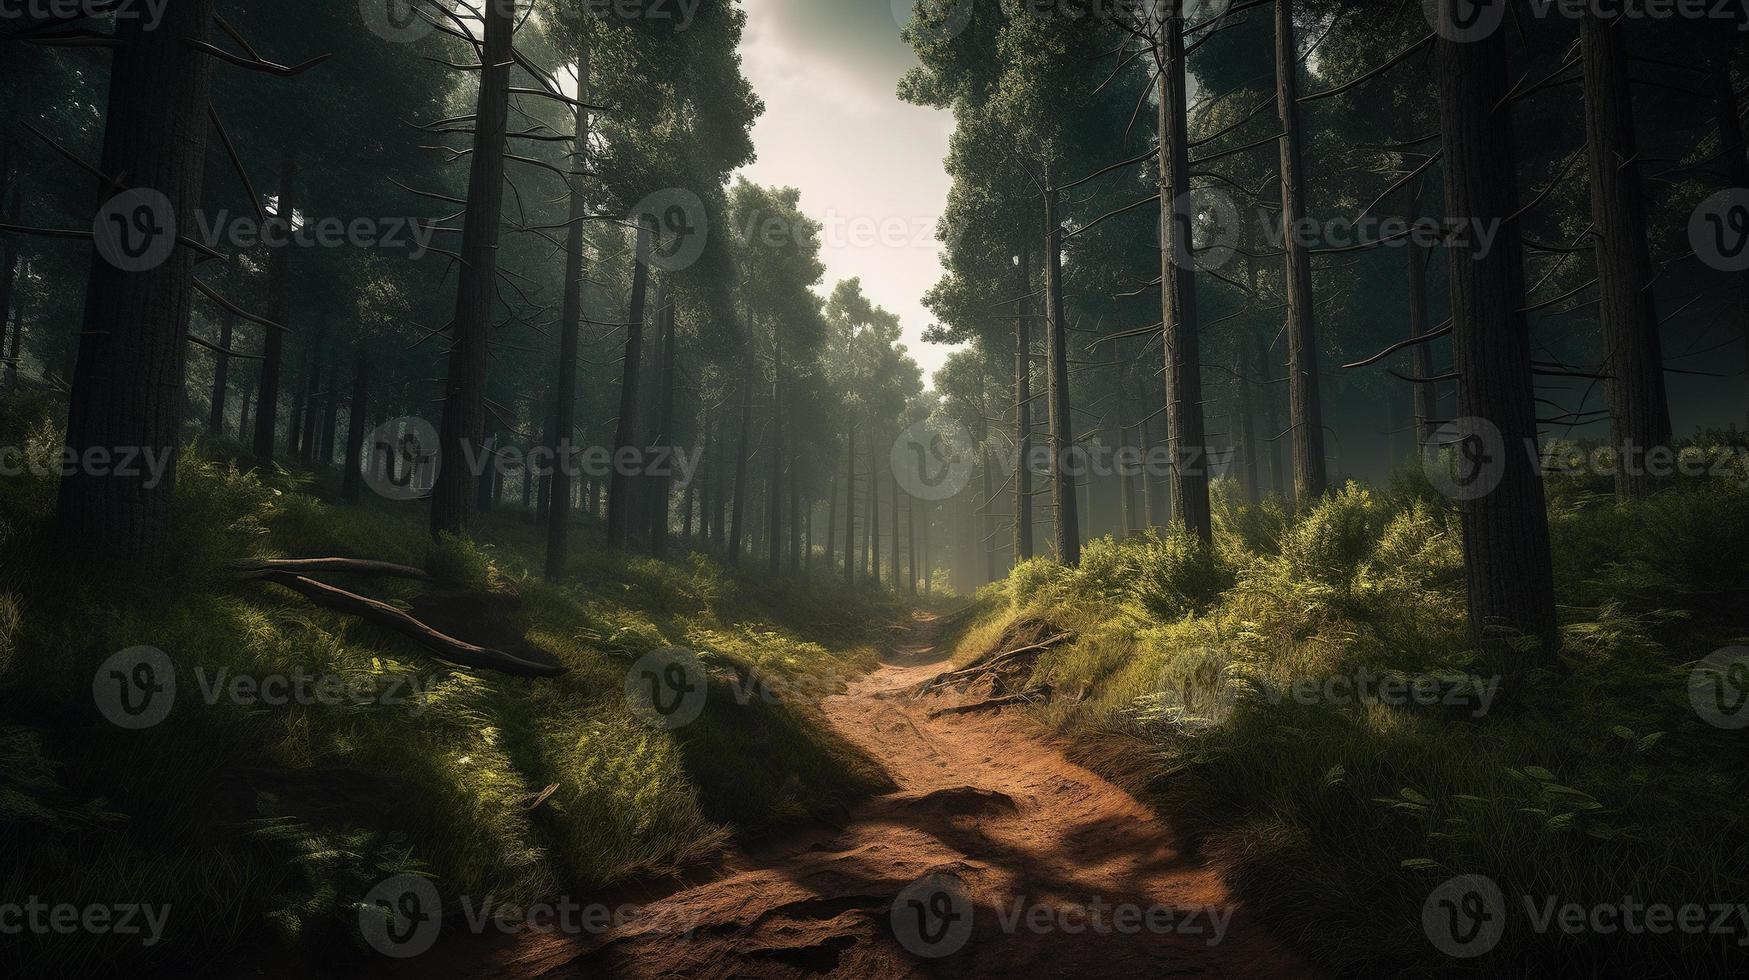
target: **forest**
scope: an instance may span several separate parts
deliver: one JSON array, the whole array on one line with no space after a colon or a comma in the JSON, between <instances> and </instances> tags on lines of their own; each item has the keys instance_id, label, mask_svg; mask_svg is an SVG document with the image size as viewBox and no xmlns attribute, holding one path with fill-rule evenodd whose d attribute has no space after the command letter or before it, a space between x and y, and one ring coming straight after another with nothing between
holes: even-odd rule
<instances>
[{"instance_id":1,"label":"forest","mask_svg":"<svg viewBox=\"0 0 1749 980\"><path fill-rule=\"evenodd\" d=\"M0 0L0 973L21 977L936 977L1745 976L1749 946L1749 1L1717 0Z\"/></svg>"}]
</instances>

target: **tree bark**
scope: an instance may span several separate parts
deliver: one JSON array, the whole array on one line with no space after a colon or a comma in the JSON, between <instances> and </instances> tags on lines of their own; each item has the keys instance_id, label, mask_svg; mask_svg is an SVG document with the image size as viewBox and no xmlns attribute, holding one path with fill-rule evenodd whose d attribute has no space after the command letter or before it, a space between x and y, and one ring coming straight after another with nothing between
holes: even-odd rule
<instances>
[{"instance_id":1,"label":"tree bark","mask_svg":"<svg viewBox=\"0 0 1749 980\"><path fill-rule=\"evenodd\" d=\"M1719 137L1722 166L1727 188L1749 188L1749 152L1746 148L1738 100L1732 81L1728 57L1720 56L1715 58L1711 68L1714 107ZM1736 274L1739 303L1737 315L1742 322L1746 356L1749 356L1749 270ZM1744 375L1749 378L1749 369Z\"/></svg>"},{"instance_id":2,"label":"tree bark","mask_svg":"<svg viewBox=\"0 0 1749 980\"><path fill-rule=\"evenodd\" d=\"M264 328L263 356L258 379L252 450L254 456L264 461L273 459L278 436L278 413L284 354L284 333L272 328ZM268 320L289 328L291 247L281 247L271 251L268 261ZM295 190L299 164L295 142L288 139L282 153L279 184L275 207L275 220L290 227L295 209Z\"/></svg>"},{"instance_id":3,"label":"tree bark","mask_svg":"<svg viewBox=\"0 0 1749 980\"><path fill-rule=\"evenodd\" d=\"M550 500L569 501L572 490L573 439L576 428L577 365L582 308L584 220L588 212L583 177L567 176L569 195L565 277L561 307L561 336L549 436L552 471L543 481L542 490L549 502L546 514L546 548L544 575L550 581L564 577L568 560L568 534L571 517L569 506L550 507ZM590 117L587 108L576 106L570 169L587 170ZM591 49L587 41L580 46L576 74L579 81L578 102L589 101Z\"/></svg>"},{"instance_id":4,"label":"tree bark","mask_svg":"<svg viewBox=\"0 0 1749 980\"><path fill-rule=\"evenodd\" d=\"M867 486L867 492L869 504L869 526L868 531L871 581L877 589L881 586L880 525L879 490L880 486L878 461L871 445L869 456L869 478Z\"/></svg>"},{"instance_id":5,"label":"tree bark","mask_svg":"<svg viewBox=\"0 0 1749 980\"><path fill-rule=\"evenodd\" d=\"M370 363L362 347L356 353L348 421L345 462L343 469L343 498L355 503L360 499L364 460L364 434L368 425L370 373Z\"/></svg>"},{"instance_id":6,"label":"tree bark","mask_svg":"<svg viewBox=\"0 0 1749 980\"><path fill-rule=\"evenodd\" d=\"M430 527L433 533L463 534L472 513L473 487L465 460L483 439L491 309L497 290L497 259L501 220L514 9L507 3L488 3L483 6L484 22L483 66L474 123L475 135L471 161L451 350L449 354L440 440L442 462L431 499Z\"/></svg>"},{"instance_id":7,"label":"tree bark","mask_svg":"<svg viewBox=\"0 0 1749 980\"><path fill-rule=\"evenodd\" d=\"M1163 234L1162 281L1167 437L1176 520L1205 543L1213 540L1208 484L1209 463L1202 400L1199 327L1196 305L1195 261L1190 210L1190 175L1186 67L1181 0L1173 0L1163 30L1159 97L1160 183Z\"/></svg>"},{"instance_id":8,"label":"tree bark","mask_svg":"<svg viewBox=\"0 0 1749 980\"><path fill-rule=\"evenodd\" d=\"M900 495L900 488L896 473L889 473L889 480L891 511L891 535L890 580L895 593L902 591L901 562L901 523L899 503Z\"/></svg>"},{"instance_id":9,"label":"tree bark","mask_svg":"<svg viewBox=\"0 0 1749 980\"><path fill-rule=\"evenodd\" d=\"M1327 480L1315 318L1315 304L1309 251L1297 231L1305 215L1303 161L1298 109L1300 61L1292 0L1276 0L1276 61L1278 117L1284 131L1280 141L1280 173L1289 349L1289 393L1295 505L1305 506L1325 494Z\"/></svg>"},{"instance_id":10,"label":"tree bark","mask_svg":"<svg viewBox=\"0 0 1749 980\"><path fill-rule=\"evenodd\" d=\"M15 385L21 353L23 311L20 307L15 321L13 314L14 287L20 257L14 239L7 235L0 235L0 340L5 342L5 378L8 389ZM0 213L8 224L20 224L21 196L16 187L15 172L11 162L12 132L8 129L0 129L4 142L0 144Z\"/></svg>"},{"instance_id":11,"label":"tree bark","mask_svg":"<svg viewBox=\"0 0 1749 980\"><path fill-rule=\"evenodd\" d=\"M1290 486L1283 464L1282 453L1277 441L1283 432L1277 393L1277 380L1274 376L1276 362L1271 359L1270 353L1273 343L1256 343L1253 354L1255 359L1253 368L1263 386L1261 395L1264 425L1269 437L1262 443L1267 456L1272 492L1286 499L1290 496Z\"/></svg>"},{"instance_id":12,"label":"tree bark","mask_svg":"<svg viewBox=\"0 0 1749 980\"><path fill-rule=\"evenodd\" d=\"M1019 298L1014 330L1015 360L1015 459L1013 503L1013 559L1016 563L1033 558L1034 548L1031 488L1031 438L1032 424L1031 401L1031 320L1033 305L1028 297L1030 291L1030 250L1023 246L1018 257Z\"/></svg>"},{"instance_id":13,"label":"tree bark","mask_svg":"<svg viewBox=\"0 0 1749 980\"><path fill-rule=\"evenodd\" d=\"M749 461L751 450L753 405L754 361L756 354L753 349L751 331L746 334L746 348L743 353L743 376L741 386L740 432L735 463L733 498L731 509L728 549L728 560L731 566L739 566L743 548Z\"/></svg>"},{"instance_id":14,"label":"tree bark","mask_svg":"<svg viewBox=\"0 0 1749 980\"><path fill-rule=\"evenodd\" d=\"M1426 250L1411 242L1405 250L1408 270L1409 330L1411 338L1423 336L1427 331L1428 312L1426 289L1426 272L1428 257ZM1433 384L1413 384L1414 411L1413 432L1418 456L1425 457L1438 451L1433 445L1433 437L1438 425L1434 420L1437 416L1438 388ZM1411 356L1411 377L1428 378L1433 374L1431 353L1427 343L1413 345Z\"/></svg>"},{"instance_id":15,"label":"tree bark","mask_svg":"<svg viewBox=\"0 0 1749 980\"><path fill-rule=\"evenodd\" d=\"M195 254L177 243L163 263L148 271L122 271L93 250L67 420L67 447L81 459L145 450L165 455L161 481L152 479L144 466L126 476L107 467L79 467L61 480L58 495L58 529L64 554L83 562L132 569L162 565L174 554L173 513L175 466ZM139 18L118 19L100 169L129 186L163 193L174 215L190 215L200 204L205 158L210 59L188 43L209 39L213 0L186 0L166 6L153 31ZM147 215L149 230L136 221L118 235L124 248L156 245L168 232L167 215Z\"/></svg>"},{"instance_id":16,"label":"tree bark","mask_svg":"<svg viewBox=\"0 0 1749 980\"><path fill-rule=\"evenodd\" d=\"M1055 515L1055 542L1058 560L1068 567L1078 565L1081 545L1075 482L1070 457L1077 453L1073 433L1067 365L1067 326L1063 292L1061 254L1062 231L1059 213L1060 192L1052 187L1046 189L1046 251L1045 278L1047 306L1047 338L1049 346L1048 387L1052 486Z\"/></svg>"},{"instance_id":17,"label":"tree bark","mask_svg":"<svg viewBox=\"0 0 1749 980\"><path fill-rule=\"evenodd\" d=\"M337 438L339 404L340 360L337 351L331 348L328 357L327 382L323 405L323 412L317 456L320 468L325 470L332 465Z\"/></svg>"},{"instance_id":18,"label":"tree bark","mask_svg":"<svg viewBox=\"0 0 1749 980\"><path fill-rule=\"evenodd\" d=\"M222 351L215 352L214 378L209 419L209 430L216 435L224 432L229 366L229 356ZM218 346L226 351L231 348L234 334L235 318L228 310L221 314ZM228 281L234 293L241 280L240 263L240 252L234 252L229 263ZM4 305L0 305L0 314L4 313Z\"/></svg>"},{"instance_id":19,"label":"tree bark","mask_svg":"<svg viewBox=\"0 0 1749 980\"><path fill-rule=\"evenodd\" d=\"M848 584L855 585L859 562L857 545L855 493L856 483L856 426L853 422L847 429L847 448L846 455L847 467L845 497L846 503L845 577Z\"/></svg>"},{"instance_id":20,"label":"tree bark","mask_svg":"<svg viewBox=\"0 0 1749 980\"><path fill-rule=\"evenodd\" d=\"M773 375L771 389L772 410L770 414L768 447L771 453L768 476L766 507L768 571L774 579L781 571L782 539L782 490L784 451L783 445L782 342L778 322L774 317L772 330L773 352Z\"/></svg>"},{"instance_id":21,"label":"tree bark","mask_svg":"<svg viewBox=\"0 0 1749 980\"><path fill-rule=\"evenodd\" d=\"M642 449L638 432L639 392L643 335L652 231L649 216L639 216L628 325L622 365L622 380L614 443L614 462L611 470L608 500L608 529L610 547L621 548L626 546L635 502L632 498L632 489L638 481L618 460L628 448Z\"/></svg>"},{"instance_id":22,"label":"tree bark","mask_svg":"<svg viewBox=\"0 0 1749 980\"><path fill-rule=\"evenodd\" d=\"M1627 54L1620 24L1592 14L1583 18L1581 29L1587 145L1591 174L1592 215L1597 234L1595 249L1606 357L1605 387L1609 395L1613 446L1619 454L1615 479L1618 497L1644 496L1654 483L1644 470L1646 451L1671 445L1671 427L1658 322L1652 299L1652 267L1646 235L1646 208L1641 188Z\"/></svg>"},{"instance_id":23,"label":"tree bark","mask_svg":"<svg viewBox=\"0 0 1749 980\"><path fill-rule=\"evenodd\" d=\"M1242 478L1248 502L1254 506L1260 503L1262 475L1255 428L1251 389L1254 381L1247 377L1248 366L1254 359L1251 349L1252 341L1249 329L1238 330L1235 378L1233 382L1236 390L1235 407L1237 418L1237 436L1242 456Z\"/></svg>"},{"instance_id":24,"label":"tree bark","mask_svg":"<svg viewBox=\"0 0 1749 980\"><path fill-rule=\"evenodd\" d=\"M1492 491L1461 502L1471 633L1476 643L1503 649L1502 630L1542 640L1542 663L1553 657L1558 641L1546 504L1542 479L1526 450L1537 445L1535 394L1530 358L1521 239L1516 227L1504 226L1492 250L1451 248L1454 362L1460 378L1458 415L1475 420L1484 437L1497 430L1501 443L1478 470L1500 477ZM1441 127L1446 161L1446 213L1503 222L1520 211L1515 144L1507 96L1512 83L1504 31L1469 43L1437 40Z\"/></svg>"},{"instance_id":25,"label":"tree bark","mask_svg":"<svg viewBox=\"0 0 1749 980\"><path fill-rule=\"evenodd\" d=\"M649 475L649 531L651 555L663 559L668 553L672 481L669 469L672 465L672 451L677 441L673 430L676 362L676 321L672 292L665 283L660 291L657 317L661 329L656 433L651 446L671 451L661 457L664 464L663 471Z\"/></svg>"}]
</instances>

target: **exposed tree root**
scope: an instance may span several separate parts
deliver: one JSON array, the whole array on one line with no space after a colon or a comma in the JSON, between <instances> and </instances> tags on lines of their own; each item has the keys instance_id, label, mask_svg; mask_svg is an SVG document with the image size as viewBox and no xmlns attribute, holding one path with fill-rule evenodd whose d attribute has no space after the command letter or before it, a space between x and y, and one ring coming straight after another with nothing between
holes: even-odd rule
<instances>
[{"instance_id":1,"label":"exposed tree root","mask_svg":"<svg viewBox=\"0 0 1749 980\"><path fill-rule=\"evenodd\" d=\"M967 666L940 674L921 684L917 689L919 694L925 694L957 682L970 680L988 673L992 673L1014 664L1023 659L1036 656L1055 646L1074 639L1075 633L1064 632L1045 640L1006 651L979 657Z\"/></svg>"},{"instance_id":2,"label":"exposed tree root","mask_svg":"<svg viewBox=\"0 0 1749 980\"><path fill-rule=\"evenodd\" d=\"M430 574L419 568L387 562L361 559L338 558L274 559L252 559L239 560L227 564L226 568L243 578L260 578L271 572L282 572L300 575L330 572L352 573L384 577L401 578L427 582L434 581Z\"/></svg>"},{"instance_id":3,"label":"exposed tree root","mask_svg":"<svg viewBox=\"0 0 1749 980\"><path fill-rule=\"evenodd\" d=\"M1040 685L1021 692L986 699L968 704L956 705L935 709L929 712L930 718L992 710L1011 705L1028 704L1040 699L1049 700L1052 690L1051 685Z\"/></svg>"},{"instance_id":4,"label":"exposed tree root","mask_svg":"<svg viewBox=\"0 0 1749 980\"><path fill-rule=\"evenodd\" d=\"M394 606L340 589L290 572L267 570L248 576L263 581L271 582L296 592L317 605L354 616L372 624L404 635L419 643L439 659L462 666L485 669L521 677L551 677L566 673L563 665L528 659L502 651L480 647L440 632Z\"/></svg>"}]
</instances>

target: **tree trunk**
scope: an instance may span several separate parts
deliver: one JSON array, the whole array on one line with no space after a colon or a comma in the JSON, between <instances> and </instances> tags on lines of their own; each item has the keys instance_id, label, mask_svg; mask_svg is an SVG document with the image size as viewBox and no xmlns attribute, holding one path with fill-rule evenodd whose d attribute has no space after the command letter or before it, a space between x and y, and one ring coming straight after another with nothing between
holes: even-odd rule
<instances>
[{"instance_id":1,"label":"tree trunk","mask_svg":"<svg viewBox=\"0 0 1749 980\"><path fill-rule=\"evenodd\" d=\"M1277 441L1283 432L1277 393L1277 381L1274 377L1275 364L1270 355L1273 343L1257 343L1254 349L1255 364L1253 368L1262 383L1263 420L1268 436L1263 445L1267 454L1272 492L1287 500L1290 496L1289 481L1284 469L1281 449Z\"/></svg>"},{"instance_id":2,"label":"tree trunk","mask_svg":"<svg viewBox=\"0 0 1749 980\"><path fill-rule=\"evenodd\" d=\"M649 216L639 216L628 325L622 365L622 380L613 451L614 461L609 479L608 510L609 545L617 548L626 547L635 502L631 493L638 480L619 462L620 454L630 448L641 448L638 430L639 386L652 231Z\"/></svg>"},{"instance_id":3,"label":"tree trunk","mask_svg":"<svg viewBox=\"0 0 1749 980\"><path fill-rule=\"evenodd\" d=\"M1327 480L1315 320L1315 304L1309 251L1296 232L1304 216L1304 182L1298 104L1300 62L1292 0L1276 0L1276 61L1278 117L1284 131L1280 143L1280 173L1289 349L1289 383L1291 439L1294 476L1294 503L1302 507L1325 494Z\"/></svg>"},{"instance_id":4,"label":"tree trunk","mask_svg":"<svg viewBox=\"0 0 1749 980\"><path fill-rule=\"evenodd\" d=\"M174 553L172 532L175 466L194 260L193 250L172 242L169 257L153 269L128 273L93 251L77 359L69 400L66 445L82 459L142 450L163 454L162 479L154 480L144 466L126 475L101 467L79 467L61 480L58 497L58 529L64 554L122 569L162 564ZM164 7L158 29L148 30L143 19L119 19L114 30L120 44L113 52L101 170L130 186L163 194L171 213L156 214L142 201L125 217L129 226L113 228L124 254L163 245L171 215L190 215L200 204L205 158L210 59L188 43L209 39L213 0L184 0Z\"/></svg>"},{"instance_id":5,"label":"tree trunk","mask_svg":"<svg viewBox=\"0 0 1749 980\"><path fill-rule=\"evenodd\" d=\"M509 4L491 3L484 5L483 66L477 104L459 277L440 437L442 463L431 499L431 532L462 534L472 513L473 489L465 461L483 438L491 308L497 292L497 258L503 196L509 85L514 11Z\"/></svg>"},{"instance_id":6,"label":"tree trunk","mask_svg":"<svg viewBox=\"0 0 1749 980\"><path fill-rule=\"evenodd\" d=\"M781 573L782 535L782 487L784 451L783 447L782 342L778 327L778 321L773 318L773 375L771 391L772 404L769 447L771 454L766 505L768 572L774 578Z\"/></svg>"},{"instance_id":7,"label":"tree trunk","mask_svg":"<svg viewBox=\"0 0 1749 980\"><path fill-rule=\"evenodd\" d=\"M565 274L561 312L559 359L551 413L549 438L552 472L543 479L542 488L545 498L568 503L572 490L573 439L576 428L577 364L582 307L584 226L588 206L582 177L568 176L569 198ZM550 507L546 511L546 548L544 575L550 581L564 577L568 559L568 532L571 518L569 506ZM590 117L587 109L576 105L570 170L587 170ZM576 97L579 102L588 102L591 46L586 42L580 46L576 73L580 86Z\"/></svg>"},{"instance_id":8,"label":"tree trunk","mask_svg":"<svg viewBox=\"0 0 1749 980\"><path fill-rule=\"evenodd\" d=\"M5 341L5 378L8 389L15 386L21 353L23 312L21 306L15 321L13 315L14 288L20 256L12 236L0 235L0 341ZM20 224L21 195L16 188L14 171L10 160L12 135L10 131L0 130L6 141L0 144L0 214L8 224Z\"/></svg>"},{"instance_id":9,"label":"tree trunk","mask_svg":"<svg viewBox=\"0 0 1749 980\"><path fill-rule=\"evenodd\" d=\"M756 354L752 346L751 330L747 335L747 346L743 354L743 375L741 390L740 432L735 463L734 484L728 547L728 560L732 567L739 565L743 548L749 461L751 449L753 404L752 399L752 388L754 381L754 359Z\"/></svg>"},{"instance_id":10,"label":"tree trunk","mask_svg":"<svg viewBox=\"0 0 1749 980\"><path fill-rule=\"evenodd\" d=\"M672 487L671 469L673 449L677 442L673 431L676 363L676 326L672 292L665 283L659 293L658 318L661 332L656 427L657 431L652 446L671 451L663 457L664 469L659 473L652 473L649 478L649 529L651 554L659 559L667 557Z\"/></svg>"},{"instance_id":11,"label":"tree trunk","mask_svg":"<svg viewBox=\"0 0 1749 980\"><path fill-rule=\"evenodd\" d=\"M525 483L529 476L534 476L535 522L548 533L548 561L551 561L551 509L556 473L562 463L569 460L570 456L560 457L558 451L571 452L571 443L559 434L558 408L553 388L543 392L538 409L543 420L543 444L555 451L548 463L550 471L540 474L525 474ZM563 571L565 548L560 547L560 568L554 577L562 576ZM535 405L531 405L531 416L537 409ZM564 342L561 328L561 348ZM575 432L574 417L571 432ZM561 502L560 511L566 510ZM562 538L567 532L560 532Z\"/></svg>"},{"instance_id":12,"label":"tree trunk","mask_svg":"<svg viewBox=\"0 0 1749 980\"><path fill-rule=\"evenodd\" d=\"M918 577L916 498L908 495L906 499L907 589L908 594L915 595Z\"/></svg>"},{"instance_id":13,"label":"tree trunk","mask_svg":"<svg viewBox=\"0 0 1749 980\"><path fill-rule=\"evenodd\" d=\"M1652 299L1652 267L1646 236L1646 209L1641 188L1627 54L1620 24L1592 14L1583 19L1581 29L1587 145L1591 174L1592 215L1597 234L1595 249L1605 349L1605 386L1610 398L1612 444L1619 454L1615 479L1618 497L1643 496L1653 483L1644 468L1646 451L1671 445L1671 427L1658 322Z\"/></svg>"},{"instance_id":14,"label":"tree trunk","mask_svg":"<svg viewBox=\"0 0 1749 980\"><path fill-rule=\"evenodd\" d=\"M856 479L856 427L853 422L848 428L846 457L847 467L845 496L846 502L846 538L845 575L847 583L855 585L859 563L855 497Z\"/></svg>"},{"instance_id":15,"label":"tree trunk","mask_svg":"<svg viewBox=\"0 0 1749 980\"><path fill-rule=\"evenodd\" d=\"M801 570L801 557L802 513L798 454L799 450L792 441L788 466L788 523L789 545L789 570L792 575L799 575Z\"/></svg>"},{"instance_id":16,"label":"tree trunk","mask_svg":"<svg viewBox=\"0 0 1749 980\"><path fill-rule=\"evenodd\" d=\"M1427 251L1411 241L1406 250L1408 274L1409 331L1411 338L1423 336L1427 331L1428 308L1426 290ZM1437 386L1433 384L1413 384L1414 413L1413 432L1418 456L1425 457L1438 451L1433 444L1433 437L1438 425L1434 420L1437 416ZM1432 375L1431 351L1427 342L1412 346L1410 373L1412 377L1424 378Z\"/></svg>"},{"instance_id":17,"label":"tree trunk","mask_svg":"<svg viewBox=\"0 0 1749 980\"><path fill-rule=\"evenodd\" d=\"M209 430L216 435L224 432L229 366L229 356L222 351L215 352L214 378L209 419ZM218 346L226 351L231 348L234 334L235 318L228 310L221 314ZM233 252L229 266L228 282L234 293L241 280L240 263L240 252ZM0 303L0 314L4 313L4 305Z\"/></svg>"},{"instance_id":18,"label":"tree trunk","mask_svg":"<svg viewBox=\"0 0 1749 980\"><path fill-rule=\"evenodd\" d=\"M838 510L838 495L839 477L835 470L831 479L827 507L825 559L828 573L834 572L836 557L835 551L836 537L836 525Z\"/></svg>"},{"instance_id":19,"label":"tree trunk","mask_svg":"<svg viewBox=\"0 0 1749 980\"><path fill-rule=\"evenodd\" d=\"M932 502L925 502L924 508L925 512L922 527L922 571L923 591L926 598L931 594L932 588L931 536L930 535L934 506Z\"/></svg>"},{"instance_id":20,"label":"tree trunk","mask_svg":"<svg viewBox=\"0 0 1749 980\"><path fill-rule=\"evenodd\" d=\"M1031 437L1032 425L1031 402L1031 321L1033 305L1028 297L1030 291L1030 250L1023 246L1018 259L1019 296L1017 315L1015 321L1015 458L1013 505L1013 561L1017 563L1033 558L1034 553L1031 484Z\"/></svg>"},{"instance_id":21,"label":"tree trunk","mask_svg":"<svg viewBox=\"0 0 1749 980\"><path fill-rule=\"evenodd\" d=\"M1049 346L1048 387L1052 486L1055 512L1055 541L1058 561L1069 566L1079 565L1080 537L1075 481L1070 461L1076 450L1073 434L1067 364L1067 326L1063 292L1061 254L1062 231L1059 213L1060 193L1053 187L1046 190L1046 253L1045 278L1047 309L1047 339Z\"/></svg>"},{"instance_id":22,"label":"tree trunk","mask_svg":"<svg viewBox=\"0 0 1749 980\"><path fill-rule=\"evenodd\" d=\"M1160 156L1160 188L1163 226L1162 281L1167 437L1176 520L1205 543L1213 540L1208 484L1209 461L1205 435L1201 385L1200 336L1196 305L1195 259L1191 226L1189 140L1187 124L1187 86L1181 0L1174 0L1167 17L1162 41L1159 108Z\"/></svg>"},{"instance_id":23,"label":"tree trunk","mask_svg":"<svg viewBox=\"0 0 1749 980\"><path fill-rule=\"evenodd\" d=\"M345 461L343 471L343 496L347 501L357 503L361 496L362 473L365 429L368 425L370 370L370 364L362 348L356 354L348 422Z\"/></svg>"},{"instance_id":24,"label":"tree trunk","mask_svg":"<svg viewBox=\"0 0 1749 980\"><path fill-rule=\"evenodd\" d=\"M1233 381L1236 389L1235 410L1237 417L1237 437L1242 455L1242 477L1248 502L1255 506L1261 502L1261 488L1262 476L1255 428L1251 389L1254 381L1246 375L1254 358L1251 349L1252 339L1249 329L1242 328L1238 331L1235 375Z\"/></svg>"},{"instance_id":25,"label":"tree trunk","mask_svg":"<svg viewBox=\"0 0 1749 980\"><path fill-rule=\"evenodd\" d=\"M253 455L263 461L272 460L278 437L278 414L284 355L284 333L272 328L264 328L264 346L258 381L252 450ZM273 248L268 259L268 320L289 328L291 247ZM282 153L279 184L275 207L275 221L290 228L295 210L295 187L298 174L298 159L295 141L288 139Z\"/></svg>"},{"instance_id":26,"label":"tree trunk","mask_svg":"<svg viewBox=\"0 0 1749 980\"><path fill-rule=\"evenodd\" d=\"M899 502L900 487L895 473L889 473L889 480L891 511L891 533L890 580L895 593L902 591L901 566L901 541L900 536L901 524Z\"/></svg>"},{"instance_id":27,"label":"tree trunk","mask_svg":"<svg viewBox=\"0 0 1749 980\"><path fill-rule=\"evenodd\" d=\"M340 361L337 350L329 349L327 381L318 453L320 467L325 470L332 465L337 438L339 403Z\"/></svg>"},{"instance_id":28,"label":"tree trunk","mask_svg":"<svg viewBox=\"0 0 1749 980\"><path fill-rule=\"evenodd\" d=\"M1114 413L1111 433L1115 456L1119 502L1118 510L1120 525L1116 540L1125 540L1133 534L1136 526L1135 503L1135 472L1127 462L1128 426L1122 378L1120 376L1114 396Z\"/></svg>"},{"instance_id":29,"label":"tree trunk","mask_svg":"<svg viewBox=\"0 0 1749 980\"><path fill-rule=\"evenodd\" d=\"M1543 641L1542 662L1553 656L1558 642L1545 495L1540 475L1526 450L1537 438L1534 385L1531 370L1521 242L1517 228L1505 225L1492 251L1451 249L1454 362L1460 376L1458 416L1475 419L1467 451L1480 442L1499 458L1482 461L1483 476L1500 478L1491 492L1463 493L1462 514L1471 632L1476 643L1498 644L1501 628ZM1519 211L1515 146L1507 95L1512 83L1504 31L1471 43L1437 40L1441 126L1447 171L1446 214L1504 222ZM1486 447L1495 432L1502 442Z\"/></svg>"},{"instance_id":30,"label":"tree trunk","mask_svg":"<svg viewBox=\"0 0 1749 980\"><path fill-rule=\"evenodd\" d=\"M1746 148L1738 101L1733 85L1728 57L1718 56L1712 66L1713 103L1718 127L1722 166L1727 188L1749 188L1749 153ZM1749 355L1749 269L1735 274L1739 300L1737 317L1742 321L1746 355Z\"/></svg>"},{"instance_id":31,"label":"tree trunk","mask_svg":"<svg viewBox=\"0 0 1749 980\"><path fill-rule=\"evenodd\" d=\"M255 384L254 375L247 372L242 375L239 402L239 422L237 437L240 445L248 445L253 434L251 414Z\"/></svg>"},{"instance_id":32,"label":"tree trunk","mask_svg":"<svg viewBox=\"0 0 1749 980\"><path fill-rule=\"evenodd\" d=\"M878 461L871 445L869 456L869 476L867 493L869 504L869 525L868 529L870 566L869 570L872 583L877 589L881 586L880 551L880 523L879 490L880 486Z\"/></svg>"}]
</instances>

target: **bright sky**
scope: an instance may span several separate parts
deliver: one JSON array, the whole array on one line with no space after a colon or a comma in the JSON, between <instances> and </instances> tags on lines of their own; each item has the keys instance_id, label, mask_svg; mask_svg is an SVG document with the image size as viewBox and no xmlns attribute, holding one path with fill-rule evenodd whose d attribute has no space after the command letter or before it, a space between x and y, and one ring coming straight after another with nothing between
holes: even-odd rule
<instances>
[{"instance_id":1,"label":"bright sky","mask_svg":"<svg viewBox=\"0 0 1749 980\"><path fill-rule=\"evenodd\" d=\"M949 113L900 103L895 94L898 79L917 60L898 35L902 18L909 18L910 0L741 0L749 18L742 44L745 73L767 106L752 132L758 159L740 173L754 183L799 188L803 210L823 225L824 293L842 278L861 277L866 294L876 303L900 316L907 347L929 377L952 348L923 343L922 334L931 319L920 298L941 277L940 246L933 235L951 183L942 168L953 123Z\"/></svg>"}]
</instances>

